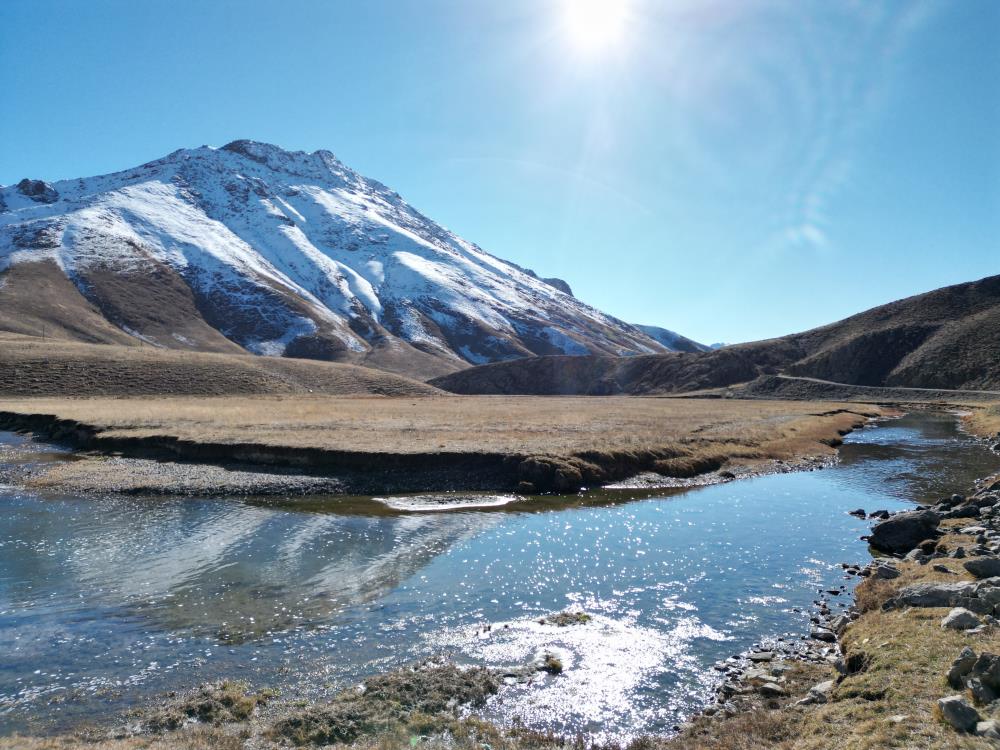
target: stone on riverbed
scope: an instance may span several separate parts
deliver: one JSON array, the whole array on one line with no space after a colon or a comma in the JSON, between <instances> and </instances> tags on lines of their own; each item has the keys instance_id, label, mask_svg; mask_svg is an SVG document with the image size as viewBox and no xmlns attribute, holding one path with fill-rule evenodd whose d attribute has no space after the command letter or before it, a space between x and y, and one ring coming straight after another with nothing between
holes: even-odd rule
<instances>
[{"instance_id":1,"label":"stone on riverbed","mask_svg":"<svg viewBox=\"0 0 1000 750\"><path fill-rule=\"evenodd\" d=\"M979 713L960 695L953 695L938 700L937 705L943 719L958 731L972 733L976 731L978 723L983 719Z\"/></svg>"},{"instance_id":2,"label":"stone on riverbed","mask_svg":"<svg viewBox=\"0 0 1000 750\"><path fill-rule=\"evenodd\" d=\"M940 515L928 510L900 513L875 525L869 540L871 546L884 552L897 553L906 553L923 541L936 535L940 520Z\"/></svg>"},{"instance_id":3,"label":"stone on riverbed","mask_svg":"<svg viewBox=\"0 0 1000 750\"><path fill-rule=\"evenodd\" d=\"M947 615L941 620L941 627L950 629L961 630L968 630L977 627L981 624L980 620L970 610L960 607L956 607Z\"/></svg>"},{"instance_id":4,"label":"stone on riverbed","mask_svg":"<svg viewBox=\"0 0 1000 750\"><path fill-rule=\"evenodd\" d=\"M836 642L837 638L834 632L828 629L820 627L815 627L810 632L809 637L815 640L826 642Z\"/></svg>"}]
</instances>

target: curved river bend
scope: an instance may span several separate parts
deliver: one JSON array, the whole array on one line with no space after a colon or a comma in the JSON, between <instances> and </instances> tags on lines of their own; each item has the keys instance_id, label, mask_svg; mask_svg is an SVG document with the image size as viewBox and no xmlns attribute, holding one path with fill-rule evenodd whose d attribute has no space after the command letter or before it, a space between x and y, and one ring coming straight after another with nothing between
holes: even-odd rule
<instances>
[{"instance_id":1,"label":"curved river bend","mask_svg":"<svg viewBox=\"0 0 1000 750\"><path fill-rule=\"evenodd\" d=\"M896 510L966 488L977 478L1000 468L1000 459L958 431L953 416L924 413L859 431L847 437L838 466L826 470L783 474L629 500L613 494L430 512L426 501L333 498L282 503L225 499L84 498L33 494L0 485L0 734L49 731L115 715L136 702L210 679L230 676L281 688L286 696L321 697L363 677L423 657L443 654L462 662L516 666L550 650L562 658L565 673L502 692L485 710L493 718L574 734L623 739L640 732L664 732L704 704L716 683L711 664L768 639L804 634L818 590L848 586L838 563L865 560L867 523L846 514L853 508ZM43 448L9 434L0 437L0 462L49 460ZM538 624L540 616L579 606L595 617L589 624L562 628Z\"/></svg>"}]
</instances>

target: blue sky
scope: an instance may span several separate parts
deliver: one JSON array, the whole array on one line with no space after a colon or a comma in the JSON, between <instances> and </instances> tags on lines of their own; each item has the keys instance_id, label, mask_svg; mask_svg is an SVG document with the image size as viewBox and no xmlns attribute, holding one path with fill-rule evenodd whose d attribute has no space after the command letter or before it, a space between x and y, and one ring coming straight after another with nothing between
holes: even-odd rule
<instances>
[{"instance_id":1,"label":"blue sky","mask_svg":"<svg viewBox=\"0 0 1000 750\"><path fill-rule=\"evenodd\" d=\"M534 0L240 1L0 1L0 184L27 176L51 180L111 172L184 148L248 137L306 151L328 147L350 166L393 187L424 213L497 255L569 281L580 298L626 320L665 326L706 342L751 340L806 329L899 297L1000 272L1000 2L977 0L884 2L788 0Z\"/></svg>"}]
</instances>

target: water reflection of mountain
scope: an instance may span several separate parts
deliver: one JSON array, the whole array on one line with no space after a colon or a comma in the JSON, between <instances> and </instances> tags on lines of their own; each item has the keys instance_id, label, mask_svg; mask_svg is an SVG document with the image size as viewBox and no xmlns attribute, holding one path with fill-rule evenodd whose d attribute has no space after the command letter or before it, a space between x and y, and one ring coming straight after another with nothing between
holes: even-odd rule
<instances>
[{"instance_id":1,"label":"water reflection of mountain","mask_svg":"<svg viewBox=\"0 0 1000 750\"><path fill-rule=\"evenodd\" d=\"M127 611L165 630L215 634L235 641L268 632L315 626L345 608L373 600L400 583L444 551L499 520L499 516L456 514L369 516L321 515L250 506L236 501L110 499L67 500L24 498L33 512L14 514L23 528L9 527L7 537L34 540L4 564L12 598L36 598L42 590L61 598Z\"/></svg>"}]
</instances>

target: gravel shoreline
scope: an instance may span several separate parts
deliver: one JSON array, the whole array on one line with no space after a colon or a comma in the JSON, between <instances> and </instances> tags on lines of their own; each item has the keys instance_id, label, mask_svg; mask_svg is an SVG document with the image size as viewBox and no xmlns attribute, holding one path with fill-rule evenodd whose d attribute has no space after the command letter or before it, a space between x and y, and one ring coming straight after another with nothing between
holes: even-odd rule
<instances>
[{"instance_id":1,"label":"gravel shoreline","mask_svg":"<svg viewBox=\"0 0 1000 750\"><path fill-rule=\"evenodd\" d=\"M396 492L403 493L417 484L426 485L426 492L452 493L480 489L463 485L463 469L428 471L416 483L411 475L380 472L341 471L335 477L311 474L274 466L232 465L108 456L89 452L68 452L62 460L30 462L34 452L23 452L17 465L0 470L0 483L16 484L32 490L85 494L115 494L189 497L202 495L261 496L377 495ZM821 470L837 464L836 456L804 456L797 460L770 460L728 465L723 469L681 479L648 472L594 489L613 491L648 491L706 486L772 474Z\"/></svg>"}]
</instances>

